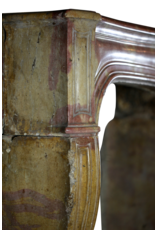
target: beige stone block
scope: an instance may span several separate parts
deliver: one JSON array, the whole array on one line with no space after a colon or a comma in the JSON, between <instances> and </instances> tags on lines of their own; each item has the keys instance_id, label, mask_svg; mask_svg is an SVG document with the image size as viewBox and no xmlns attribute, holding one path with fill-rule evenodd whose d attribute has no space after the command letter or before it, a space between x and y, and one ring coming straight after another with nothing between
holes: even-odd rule
<instances>
[{"instance_id":1,"label":"beige stone block","mask_svg":"<svg viewBox=\"0 0 156 230\"><path fill-rule=\"evenodd\" d=\"M4 63L4 88L4 120L5 124L4 129L4 134L20 135L25 133L29 135L48 135L52 133L63 131L67 125L67 85L66 62L66 43L67 37L66 26L66 21L62 19L45 19L39 20L35 19L27 20L22 19L20 21L13 17L12 21L5 20L3 24L5 35L5 39L3 51Z\"/></svg>"},{"instance_id":2,"label":"beige stone block","mask_svg":"<svg viewBox=\"0 0 156 230\"><path fill-rule=\"evenodd\" d=\"M67 138L56 137L48 138L26 137L14 137L12 140L5 136L3 140L3 227L9 229L39 229L44 230L59 229L61 230L66 229L67 223L66 204L70 189L69 184L69 175L68 152L70 146Z\"/></svg>"}]
</instances>

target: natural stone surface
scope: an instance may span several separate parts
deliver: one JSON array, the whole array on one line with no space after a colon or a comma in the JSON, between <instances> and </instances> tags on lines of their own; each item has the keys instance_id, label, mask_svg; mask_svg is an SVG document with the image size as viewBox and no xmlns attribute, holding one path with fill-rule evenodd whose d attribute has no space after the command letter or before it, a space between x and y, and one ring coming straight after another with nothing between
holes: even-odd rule
<instances>
[{"instance_id":1,"label":"natural stone surface","mask_svg":"<svg viewBox=\"0 0 156 230\"><path fill-rule=\"evenodd\" d=\"M98 20L98 22L101 18L101 15L97 13L90 11L74 10L68 10L65 14L66 17L69 18L76 18L83 19Z\"/></svg>"},{"instance_id":2,"label":"natural stone surface","mask_svg":"<svg viewBox=\"0 0 156 230\"><path fill-rule=\"evenodd\" d=\"M96 57L95 48L95 31L97 20L92 20L81 18L70 18L69 16L68 20L67 57L67 66L68 88L68 127L66 130L67 133L71 133L73 130L70 131L70 127L72 129L77 127L84 128L90 133L93 133L97 127L95 123L95 109L94 86L94 78L96 70L98 66L98 61ZM86 129L88 128L94 127L91 131ZM69 15L73 11L67 12Z\"/></svg>"},{"instance_id":3,"label":"natural stone surface","mask_svg":"<svg viewBox=\"0 0 156 230\"><path fill-rule=\"evenodd\" d=\"M71 142L68 157L70 165L70 175L69 173L70 181L70 207L68 204L69 210L68 230L77 229L77 230L82 229L89 230L94 229L98 207L98 203L97 200L99 200L100 191L101 173L100 168L100 157L98 147L98 140L97 136L88 136L82 137L75 137L70 139Z\"/></svg>"},{"instance_id":4,"label":"natural stone surface","mask_svg":"<svg viewBox=\"0 0 156 230\"><path fill-rule=\"evenodd\" d=\"M3 208L4 228L39 229L66 229L70 230L81 229L89 230L94 228L97 213L100 190L100 162L97 133L99 129L95 123L94 110L94 75L98 64L95 52L95 28L100 16L93 12L85 12L69 10L65 12L30 14L3 15L3 82L4 98L3 103L4 107L3 174ZM65 133L65 128L71 124L75 125L69 128L69 135ZM73 111L75 119L69 114ZM51 137L47 136L63 136L61 137ZM80 128L77 124L84 126ZM71 137L74 131L75 136ZM66 135L70 139L65 139Z\"/></svg>"},{"instance_id":5,"label":"natural stone surface","mask_svg":"<svg viewBox=\"0 0 156 230\"><path fill-rule=\"evenodd\" d=\"M4 134L11 134L20 135L18 134L48 135L51 133L63 131L67 124L67 86L66 63L67 30L65 20L61 19L35 20L15 20L12 22L6 20L3 24L3 27L5 31L4 58L4 119L5 125L4 130Z\"/></svg>"},{"instance_id":6,"label":"natural stone surface","mask_svg":"<svg viewBox=\"0 0 156 230\"><path fill-rule=\"evenodd\" d=\"M20 137L14 137L12 141L7 138L4 138L3 143L3 213L3 229L31 229L52 230L59 229L61 230L66 229L67 224L66 205L67 199L69 195L69 175L68 152L70 146L69 139L57 137L47 138L43 138L19 136Z\"/></svg>"},{"instance_id":7,"label":"natural stone surface","mask_svg":"<svg viewBox=\"0 0 156 230\"><path fill-rule=\"evenodd\" d=\"M54 12L3 14L2 62L3 78L3 203L3 230L32 230L37 229L46 230L93 230L95 224L100 192L100 159L98 145L98 116L102 99L105 91L110 82L127 83L131 82L136 87L136 83L147 89L144 85L154 87L154 30L125 23L103 17L96 13L76 10L65 10ZM142 228L153 230L153 165L153 124L154 120L153 105L153 96L139 92L139 98L135 90L130 90L122 88L117 105L116 118L106 133L105 154L110 151L109 161L103 161L105 173L102 178L104 195L105 205L103 214L106 210L108 215L104 215L104 222L110 230L119 229L138 230ZM125 173L129 174L125 180ZM148 184L144 183L148 178ZM136 176L133 180L131 176Z\"/></svg>"},{"instance_id":8,"label":"natural stone surface","mask_svg":"<svg viewBox=\"0 0 156 230\"><path fill-rule=\"evenodd\" d=\"M155 141L154 118L154 97L153 93L127 87L117 86L117 109L115 119L109 123L106 129L104 140L101 152L102 168L102 185L101 192L102 214L102 225L104 229L115 230L133 229L136 230L143 229L154 230L154 221L155 217L154 210L154 198L155 190L154 186L155 180L155 168L154 164L155 160L155 154L154 145Z\"/></svg>"}]
</instances>

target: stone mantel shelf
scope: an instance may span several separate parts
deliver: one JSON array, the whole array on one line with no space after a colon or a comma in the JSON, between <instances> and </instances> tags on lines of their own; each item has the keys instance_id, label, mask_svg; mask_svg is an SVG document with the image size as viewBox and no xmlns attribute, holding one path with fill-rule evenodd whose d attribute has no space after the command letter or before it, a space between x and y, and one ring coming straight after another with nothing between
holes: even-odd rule
<instances>
[{"instance_id":1,"label":"stone mantel shelf","mask_svg":"<svg viewBox=\"0 0 156 230\"><path fill-rule=\"evenodd\" d=\"M101 179L99 139L98 135L100 131L99 122L101 105L105 94L107 90L112 83L130 85L150 89L155 88L155 28L148 26L141 25L118 20L104 16L94 11L69 9L62 11L52 11L32 12L10 13L3 14L2 19L2 127L3 140L8 143L7 136L12 136L30 138L36 136L40 139L41 137L57 139L58 143L64 143L61 137L70 142L70 148L68 152L68 159L70 167L70 171L69 175L70 181L69 189L70 193L67 200L66 208L66 212L68 219L66 226L67 230L94 230L99 208L100 194L100 185Z\"/></svg>"}]
</instances>

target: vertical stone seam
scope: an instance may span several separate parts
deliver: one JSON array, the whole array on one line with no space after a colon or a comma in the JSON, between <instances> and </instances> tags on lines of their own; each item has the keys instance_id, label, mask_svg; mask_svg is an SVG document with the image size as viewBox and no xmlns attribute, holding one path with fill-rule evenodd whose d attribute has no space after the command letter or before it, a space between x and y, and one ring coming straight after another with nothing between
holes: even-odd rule
<instances>
[{"instance_id":1,"label":"vertical stone seam","mask_svg":"<svg viewBox=\"0 0 156 230\"><path fill-rule=\"evenodd\" d=\"M3 107L2 116L2 134L4 133L5 121L4 106L5 99L4 97L5 83L5 79L4 81L5 77L5 68L4 70L5 62L5 47L6 35L6 31L3 24L2 25L2 40L3 38L2 43L2 50L3 48L2 53L2 109Z\"/></svg>"},{"instance_id":2,"label":"vertical stone seam","mask_svg":"<svg viewBox=\"0 0 156 230\"><path fill-rule=\"evenodd\" d=\"M75 184L76 180L74 176L75 168L74 166L75 162L75 153L72 149L72 144L73 140L71 137L70 142L70 150L68 152L68 157L70 169L69 175L70 185L70 193L68 199L67 197L66 210L68 222L69 225L71 213L74 205L74 195L72 191L72 188Z\"/></svg>"},{"instance_id":3,"label":"vertical stone seam","mask_svg":"<svg viewBox=\"0 0 156 230\"><path fill-rule=\"evenodd\" d=\"M99 202L97 202L98 195L99 183L99 175L98 170L99 172L98 168L99 170L99 159L98 161L99 156L97 144L97 136L94 136L95 149L95 153L96 169L96 190L95 201L94 210L91 223L91 229L95 228L94 227L93 223L94 224L95 224L94 222L95 216L97 212L97 209Z\"/></svg>"},{"instance_id":4,"label":"vertical stone seam","mask_svg":"<svg viewBox=\"0 0 156 230\"><path fill-rule=\"evenodd\" d=\"M90 203L90 191L91 175L91 156L90 158L91 152L90 144L89 142L87 149L87 153L88 165L87 169L88 173L87 189L87 194L85 208L83 220L81 229L83 230L83 229L85 230L86 224L87 222Z\"/></svg>"},{"instance_id":5,"label":"vertical stone seam","mask_svg":"<svg viewBox=\"0 0 156 230\"><path fill-rule=\"evenodd\" d=\"M76 147L77 163L77 171L78 169L77 176L77 187L76 192L77 190L76 199L76 216L75 214L76 218L75 223L73 227L73 230L77 229L78 221L79 220L78 216L79 212L79 208L81 200L80 192L82 172L82 166L81 168L82 162L82 155L80 154L78 154L78 148L76 143Z\"/></svg>"}]
</instances>

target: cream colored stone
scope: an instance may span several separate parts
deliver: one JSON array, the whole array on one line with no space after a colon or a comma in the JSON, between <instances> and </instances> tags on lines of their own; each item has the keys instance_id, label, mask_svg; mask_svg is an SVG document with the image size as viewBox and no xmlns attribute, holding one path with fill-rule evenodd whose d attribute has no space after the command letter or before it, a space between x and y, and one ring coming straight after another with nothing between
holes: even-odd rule
<instances>
[{"instance_id":1,"label":"cream colored stone","mask_svg":"<svg viewBox=\"0 0 156 230\"><path fill-rule=\"evenodd\" d=\"M3 188L3 224L8 227L19 226L21 229L23 224L28 228L33 225L42 230L61 230L66 229L67 224L66 205L66 200L69 195L69 168L68 161L69 139L60 137L42 138L32 137L18 136L20 137L15 137L11 143L9 143L3 140L3 152L7 149L7 154L3 154L3 182L2 180ZM16 222L12 223L11 217L12 213ZM23 212L23 208L26 210Z\"/></svg>"},{"instance_id":2,"label":"cream colored stone","mask_svg":"<svg viewBox=\"0 0 156 230\"><path fill-rule=\"evenodd\" d=\"M95 20L99 20L101 19L101 15L97 13L90 11L73 10L68 10L65 15L67 18L73 18L86 19Z\"/></svg>"}]
</instances>

